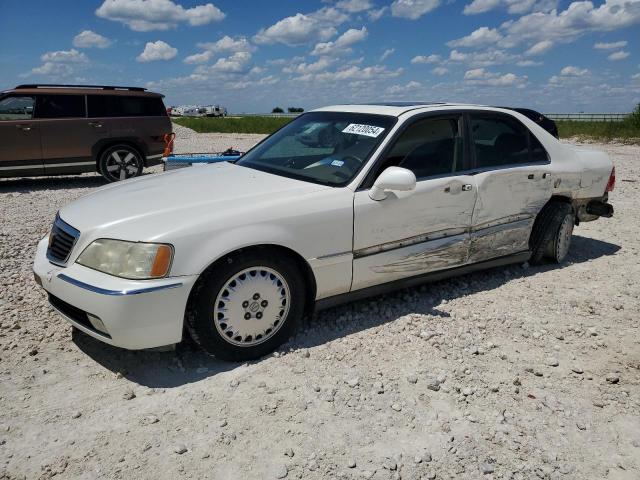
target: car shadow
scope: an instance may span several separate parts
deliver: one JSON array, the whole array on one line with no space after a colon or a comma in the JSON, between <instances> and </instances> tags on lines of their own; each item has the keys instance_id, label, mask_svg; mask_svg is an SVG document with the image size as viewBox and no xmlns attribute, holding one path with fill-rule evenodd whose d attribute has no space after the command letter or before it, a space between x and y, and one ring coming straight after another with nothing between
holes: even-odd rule
<instances>
[{"instance_id":1,"label":"car shadow","mask_svg":"<svg viewBox=\"0 0 640 480\"><path fill-rule=\"evenodd\" d=\"M30 177L20 177L0 179L0 193L7 193L11 192L20 193L27 193L40 191L94 188L100 187L109 184L102 176L97 173L86 173L81 175L66 175L52 176ZM152 175L158 172L150 171L144 171L140 176Z\"/></svg>"},{"instance_id":2,"label":"car shadow","mask_svg":"<svg viewBox=\"0 0 640 480\"><path fill-rule=\"evenodd\" d=\"M102 176L97 174L87 174L80 176L60 176L40 177L26 178L28 177L10 178L0 180L0 192L8 192L27 193L46 190L56 190L82 188L94 188L108 184Z\"/></svg>"},{"instance_id":3,"label":"car shadow","mask_svg":"<svg viewBox=\"0 0 640 480\"><path fill-rule=\"evenodd\" d=\"M515 279L533 276L552 270L616 254L622 247L605 241L573 235L571 251L565 263L534 266L518 264L505 267L499 267L405 289L318 312L304 319L297 333L279 351L284 352L321 345L357 332L379 326L411 313L427 314L443 318L449 317L448 313L437 308L441 303L452 299L498 288L506 283ZM154 350L130 351L110 346L75 330L73 340L80 349L105 368L115 373L120 373L130 380L144 386L156 388L171 388L198 381L237 368L241 363L226 362L210 357L201 351L188 339L177 345L175 351L161 352Z\"/></svg>"}]
</instances>

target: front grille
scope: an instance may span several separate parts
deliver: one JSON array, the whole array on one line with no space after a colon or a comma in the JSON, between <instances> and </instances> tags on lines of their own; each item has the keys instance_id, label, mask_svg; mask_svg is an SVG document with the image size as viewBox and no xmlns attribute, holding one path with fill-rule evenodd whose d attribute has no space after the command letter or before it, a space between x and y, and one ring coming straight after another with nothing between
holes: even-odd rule
<instances>
[{"instance_id":1,"label":"front grille","mask_svg":"<svg viewBox=\"0 0 640 480\"><path fill-rule=\"evenodd\" d=\"M79 231L66 223L57 216L56 216L49 239L49 245L47 251L47 257L50 262L59 265L64 265L67 261L77 240L80 235Z\"/></svg>"}]
</instances>

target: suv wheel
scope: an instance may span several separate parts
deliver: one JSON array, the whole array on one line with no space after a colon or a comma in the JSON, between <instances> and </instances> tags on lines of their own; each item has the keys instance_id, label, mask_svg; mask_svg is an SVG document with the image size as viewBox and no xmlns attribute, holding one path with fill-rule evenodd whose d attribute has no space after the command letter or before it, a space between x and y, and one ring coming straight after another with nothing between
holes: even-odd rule
<instances>
[{"instance_id":1,"label":"suv wheel","mask_svg":"<svg viewBox=\"0 0 640 480\"><path fill-rule=\"evenodd\" d=\"M141 175L143 168L143 161L141 156L137 150L127 145L116 145L106 149L102 154L99 160L98 169L102 176L109 182L113 182L123 180Z\"/></svg>"},{"instance_id":2,"label":"suv wheel","mask_svg":"<svg viewBox=\"0 0 640 480\"><path fill-rule=\"evenodd\" d=\"M531 263L537 264L542 263L545 259L557 263L561 263L566 257L569 251L575 220L575 214L570 204L558 201L551 201L544 207L537 217L533 227L530 242L530 247L532 251Z\"/></svg>"},{"instance_id":3,"label":"suv wheel","mask_svg":"<svg viewBox=\"0 0 640 480\"><path fill-rule=\"evenodd\" d=\"M269 353L287 340L303 315L305 298L304 280L297 268L286 258L270 256L256 252L229 256L214 268L197 284L186 312L186 326L193 340L208 353L224 360L243 361L254 359Z\"/></svg>"}]
</instances>

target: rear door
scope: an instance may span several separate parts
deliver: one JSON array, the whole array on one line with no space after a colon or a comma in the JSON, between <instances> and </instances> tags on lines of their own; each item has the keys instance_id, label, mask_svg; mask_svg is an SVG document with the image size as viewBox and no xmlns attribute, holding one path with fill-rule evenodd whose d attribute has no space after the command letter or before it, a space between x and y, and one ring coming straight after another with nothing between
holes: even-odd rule
<instances>
[{"instance_id":1,"label":"rear door","mask_svg":"<svg viewBox=\"0 0 640 480\"><path fill-rule=\"evenodd\" d=\"M520 122L512 116L497 112L470 112L468 116L469 134L477 191L477 202L473 212L469 260L473 263L529 250L528 241L535 217L551 196L552 180L549 171L549 157L537 138Z\"/></svg>"},{"instance_id":2,"label":"rear door","mask_svg":"<svg viewBox=\"0 0 640 480\"><path fill-rule=\"evenodd\" d=\"M95 143L96 135L94 128L86 119L86 100L84 94L56 94L38 94L36 104L36 117L40 126L45 174L77 173L91 171L95 171L96 167L95 161L92 156L92 147Z\"/></svg>"},{"instance_id":3,"label":"rear door","mask_svg":"<svg viewBox=\"0 0 640 480\"><path fill-rule=\"evenodd\" d=\"M33 120L35 105L35 97L31 95L9 95L0 99L0 176L14 176L19 174L30 175L37 175L43 173L41 144L38 123Z\"/></svg>"}]
</instances>

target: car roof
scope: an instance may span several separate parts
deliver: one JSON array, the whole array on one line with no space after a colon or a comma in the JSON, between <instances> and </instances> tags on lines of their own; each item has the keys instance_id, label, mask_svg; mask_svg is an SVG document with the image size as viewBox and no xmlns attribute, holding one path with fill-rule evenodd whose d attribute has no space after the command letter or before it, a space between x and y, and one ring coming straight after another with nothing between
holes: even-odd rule
<instances>
[{"instance_id":1,"label":"car roof","mask_svg":"<svg viewBox=\"0 0 640 480\"><path fill-rule=\"evenodd\" d=\"M157 93L148 91L144 88L140 87L107 86L89 85L74 85L52 84L26 84L19 85L12 89L5 90L0 93L4 94L8 93L27 94L81 94L104 95L148 96L159 97L164 97L164 95Z\"/></svg>"},{"instance_id":2,"label":"car roof","mask_svg":"<svg viewBox=\"0 0 640 480\"><path fill-rule=\"evenodd\" d=\"M348 104L334 105L323 107L313 110L315 112L327 111L328 112L342 112L371 114L388 115L397 117L408 112L417 113L421 112L454 110L463 108L490 111L504 111L509 109L505 108L463 103L435 102L427 102L417 101L415 102L392 102L378 103L356 104Z\"/></svg>"}]
</instances>

